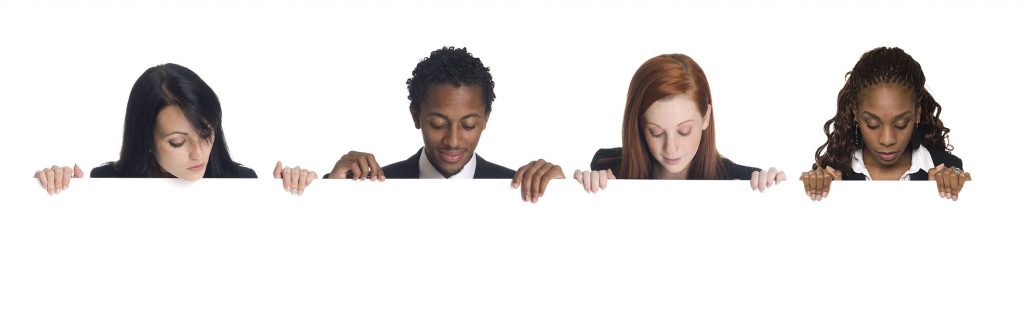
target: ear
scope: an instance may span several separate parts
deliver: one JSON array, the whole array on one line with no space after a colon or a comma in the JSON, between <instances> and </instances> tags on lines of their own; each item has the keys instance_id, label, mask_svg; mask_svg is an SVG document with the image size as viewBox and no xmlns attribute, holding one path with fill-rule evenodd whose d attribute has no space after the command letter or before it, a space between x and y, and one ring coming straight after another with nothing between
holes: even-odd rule
<instances>
[{"instance_id":1,"label":"ear","mask_svg":"<svg viewBox=\"0 0 1024 315\"><path fill-rule=\"evenodd\" d=\"M410 107L410 111L411 117L414 123L414 125L416 129L420 129L421 128L419 119L420 115L419 109L415 107Z\"/></svg>"},{"instance_id":2,"label":"ear","mask_svg":"<svg viewBox=\"0 0 1024 315\"><path fill-rule=\"evenodd\" d=\"M483 116L483 122L481 126L482 131L484 128L485 130L489 117L489 112L485 112Z\"/></svg>"},{"instance_id":3,"label":"ear","mask_svg":"<svg viewBox=\"0 0 1024 315\"><path fill-rule=\"evenodd\" d=\"M705 114L704 113L702 130L706 130L709 126L712 115L713 106L710 105L712 104L708 104L706 113Z\"/></svg>"},{"instance_id":4,"label":"ear","mask_svg":"<svg viewBox=\"0 0 1024 315\"><path fill-rule=\"evenodd\" d=\"M919 123L922 120L923 116L922 108L919 103L916 105L915 106L916 116L915 125Z\"/></svg>"}]
</instances>

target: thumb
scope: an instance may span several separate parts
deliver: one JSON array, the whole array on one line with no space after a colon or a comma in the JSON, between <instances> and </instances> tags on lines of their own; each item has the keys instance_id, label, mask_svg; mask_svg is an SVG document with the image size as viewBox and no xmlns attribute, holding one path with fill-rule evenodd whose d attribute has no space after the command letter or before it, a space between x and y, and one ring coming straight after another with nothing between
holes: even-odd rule
<instances>
[{"instance_id":1,"label":"thumb","mask_svg":"<svg viewBox=\"0 0 1024 315\"><path fill-rule=\"evenodd\" d=\"M582 171L579 169L577 169L574 171L573 178L579 181L583 180L582 179Z\"/></svg>"},{"instance_id":2,"label":"thumb","mask_svg":"<svg viewBox=\"0 0 1024 315\"><path fill-rule=\"evenodd\" d=\"M282 163L279 161L278 161L273 172L273 176L278 179L281 178L282 168Z\"/></svg>"},{"instance_id":3,"label":"thumb","mask_svg":"<svg viewBox=\"0 0 1024 315\"><path fill-rule=\"evenodd\" d=\"M826 166L826 172L833 176L833 180L841 180L842 176L841 172L835 169L830 166Z\"/></svg>"},{"instance_id":4,"label":"thumb","mask_svg":"<svg viewBox=\"0 0 1024 315\"><path fill-rule=\"evenodd\" d=\"M607 169L609 170L606 170L608 175L608 179L615 179L614 173L611 169Z\"/></svg>"},{"instance_id":5,"label":"thumb","mask_svg":"<svg viewBox=\"0 0 1024 315\"><path fill-rule=\"evenodd\" d=\"M934 175L938 172L944 169L945 167L944 163L943 163L933 168L928 171L928 180L934 180Z\"/></svg>"},{"instance_id":6,"label":"thumb","mask_svg":"<svg viewBox=\"0 0 1024 315\"><path fill-rule=\"evenodd\" d=\"M82 178L84 177L84 173L81 169L77 164L74 164L73 173L73 177L76 178Z\"/></svg>"}]
</instances>

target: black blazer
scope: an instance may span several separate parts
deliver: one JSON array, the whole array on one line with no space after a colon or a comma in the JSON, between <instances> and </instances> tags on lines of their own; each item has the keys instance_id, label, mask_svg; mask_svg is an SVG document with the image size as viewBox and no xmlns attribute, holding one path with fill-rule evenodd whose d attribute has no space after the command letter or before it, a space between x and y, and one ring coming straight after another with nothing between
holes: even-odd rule
<instances>
[{"instance_id":1,"label":"black blazer","mask_svg":"<svg viewBox=\"0 0 1024 315\"><path fill-rule=\"evenodd\" d=\"M92 169L90 173L90 178L114 178L119 177L114 168L114 162L109 162ZM257 178L256 173L252 169L236 164L236 176L229 178ZM207 172L204 178L209 178Z\"/></svg>"},{"instance_id":2,"label":"black blazer","mask_svg":"<svg viewBox=\"0 0 1024 315\"><path fill-rule=\"evenodd\" d=\"M422 150L422 147L418 152L406 160L394 163L383 167L382 170L386 178L393 179L419 179L419 158ZM484 160L480 155L476 155L477 161L476 168L473 179L511 179L515 176L515 171L505 167Z\"/></svg>"},{"instance_id":3,"label":"black blazer","mask_svg":"<svg viewBox=\"0 0 1024 315\"><path fill-rule=\"evenodd\" d=\"M599 149L594 156L591 165L591 170L602 170L611 169L614 173L618 173L618 168L621 162L622 150L620 146L619 148ZM725 173L720 180L750 180L753 172L762 170L757 168L740 165L733 163L730 159L722 158Z\"/></svg>"},{"instance_id":4,"label":"black blazer","mask_svg":"<svg viewBox=\"0 0 1024 315\"><path fill-rule=\"evenodd\" d=\"M934 165L945 164L946 167L955 167L963 169L962 160L954 155L944 150L928 150L933 161ZM866 180L866 175L850 171L852 172L843 173L843 180ZM918 170L917 172L910 175L910 180L914 180L923 181L928 180L928 174L926 170Z\"/></svg>"}]
</instances>

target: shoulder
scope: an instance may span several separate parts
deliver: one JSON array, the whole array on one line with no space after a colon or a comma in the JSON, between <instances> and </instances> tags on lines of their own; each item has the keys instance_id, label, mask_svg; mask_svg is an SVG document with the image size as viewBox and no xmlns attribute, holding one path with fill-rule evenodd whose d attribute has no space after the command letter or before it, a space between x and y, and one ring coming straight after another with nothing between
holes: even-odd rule
<instances>
[{"instance_id":1,"label":"shoulder","mask_svg":"<svg viewBox=\"0 0 1024 315\"><path fill-rule=\"evenodd\" d=\"M929 150L930 155L933 161L934 165L944 164L948 167L953 166L963 169L963 163L961 159L951 153L944 150Z\"/></svg>"},{"instance_id":2,"label":"shoulder","mask_svg":"<svg viewBox=\"0 0 1024 315\"><path fill-rule=\"evenodd\" d=\"M728 159L723 157L722 159L723 167L725 173L722 179L729 180L750 180L754 171L761 171L761 169L737 164Z\"/></svg>"},{"instance_id":3,"label":"shoulder","mask_svg":"<svg viewBox=\"0 0 1024 315\"><path fill-rule=\"evenodd\" d=\"M112 178L117 176L116 171L114 167L114 162L108 162L100 166L93 168L90 172L90 178Z\"/></svg>"},{"instance_id":4,"label":"shoulder","mask_svg":"<svg viewBox=\"0 0 1024 315\"><path fill-rule=\"evenodd\" d=\"M420 152L419 151L408 159L390 164L381 168L386 178L395 179L414 179L419 177L419 171L418 160Z\"/></svg>"},{"instance_id":5,"label":"shoulder","mask_svg":"<svg viewBox=\"0 0 1024 315\"><path fill-rule=\"evenodd\" d=\"M243 166L241 164L237 164L239 165L236 165L236 174L235 178L257 178L257 174L256 173L253 169Z\"/></svg>"},{"instance_id":6,"label":"shoulder","mask_svg":"<svg viewBox=\"0 0 1024 315\"><path fill-rule=\"evenodd\" d=\"M622 150L621 146L616 148L606 148L600 149L595 153L591 163L591 170L604 170L609 169L616 170L620 163L622 156Z\"/></svg>"},{"instance_id":7,"label":"shoulder","mask_svg":"<svg viewBox=\"0 0 1024 315\"><path fill-rule=\"evenodd\" d=\"M487 161L477 154L477 163L476 170L474 174L474 179L510 179L514 177L515 173L512 169L496 164Z\"/></svg>"}]
</instances>

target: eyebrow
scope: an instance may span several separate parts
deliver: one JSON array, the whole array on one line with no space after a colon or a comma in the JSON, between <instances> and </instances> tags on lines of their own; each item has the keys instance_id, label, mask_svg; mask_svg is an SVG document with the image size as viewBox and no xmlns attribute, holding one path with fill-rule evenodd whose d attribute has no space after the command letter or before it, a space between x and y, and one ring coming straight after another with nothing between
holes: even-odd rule
<instances>
[{"instance_id":1,"label":"eyebrow","mask_svg":"<svg viewBox=\"0 0 1024 315\"><path fill-rule=\"evenodd\" d=\"M457 120L464 120L468 118L477 117L483 117L478 113L472 113L467 115L466 115L459 119ZM432 113L428 113L429 116L433 116L441 118L448 120L450 120L450 118L446 116L439 113L433 112Z\"/></svg>"},{"instance_id":2,"label":"eyebrow","mask_svg":"<svg viewBox=\"0 0 1024 315\"><path fill-rule=\"evenodd\" d=\"M179 134L186 136L188 136L188 133L179 131L176 131L163 135L163 139L164 138L168 137L172 135Z\"/></svg>"},{"instance_id":3,"label":"eyebrow","mask_svg":"<svg viewBox=\"0 0 1024 315\"><path fill-rule=\"evenodd\" d=\"M683 124L690 122L694 122L695 120L696 119L691 119L682 122L676 125L676 127L678 127ZM646 122L646 124L651 125L653 125L663 129L666 129L661 126L652 122Z\"/></svg>"},{"instance_id":4,"label":"eyebrow","mask_svg":"<svg viewBox=\"0 0 1024 315\"><path fill-rule=\"evenodd\" d=\"M906 111L896 116L893 120L897 120L904 119L906 115L907 116L913 113L911 112L913 111ZM879 116L867 111L862 112L868 115L875 119L880 121L881 119Z\"/></svg>"}]
</instances>

